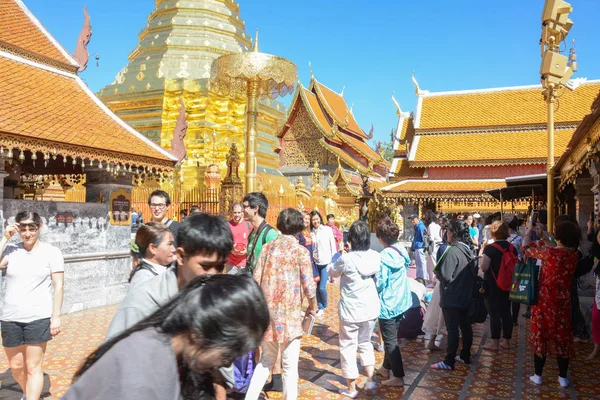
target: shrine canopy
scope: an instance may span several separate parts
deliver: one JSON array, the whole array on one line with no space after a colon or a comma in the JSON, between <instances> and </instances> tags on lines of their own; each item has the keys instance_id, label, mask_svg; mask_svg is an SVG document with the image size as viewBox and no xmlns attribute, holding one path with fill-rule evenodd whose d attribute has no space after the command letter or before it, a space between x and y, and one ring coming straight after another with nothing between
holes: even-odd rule
<instances>
[{"instance_id":1,"label":"shrine canopy","mask_svg":"<svg viewBox=\"0 0 600 400\"><path fill-rule=\"evenodd\" d=\"M119 119L95 96L77 74L79 63L49 33L20 0L0 0L0 83L0 144L2 155L22 161L29 160L39 169L58 162L79 172L88 167L106 167L110 170L136 172L161 175L171 173L177 160L167 151L156 145Z\"/></svg>"}]
</instances>

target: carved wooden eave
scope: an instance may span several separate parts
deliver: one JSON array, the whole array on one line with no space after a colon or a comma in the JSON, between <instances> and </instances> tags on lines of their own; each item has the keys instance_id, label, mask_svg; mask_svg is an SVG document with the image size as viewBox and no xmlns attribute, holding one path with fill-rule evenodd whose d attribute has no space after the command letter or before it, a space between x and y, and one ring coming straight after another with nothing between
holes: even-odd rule
<instances>
[{"instance_id":1,"label":"carved wooden eave","mask_svg":"<svg viewBox=\"0 0 600 400\"><path fill-rule=\"evenodd\" d=\"M590 161L597 159L600 151L600 93L590 107L591 112L584 117L573 134L571 139L567 146L567 150L558 161L556 165L556 170L559 171L561 179L559 190L561 190L570 183L573 183Z\"/></svg>"}]
</instances>

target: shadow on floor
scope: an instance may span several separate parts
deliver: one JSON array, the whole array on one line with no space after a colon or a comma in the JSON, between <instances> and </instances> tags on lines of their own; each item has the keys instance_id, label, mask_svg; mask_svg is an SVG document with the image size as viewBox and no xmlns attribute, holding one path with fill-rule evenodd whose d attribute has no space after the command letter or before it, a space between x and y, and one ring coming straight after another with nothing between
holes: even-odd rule
<instances>
[{"instance_id":1,"label":"shadow on floor","mask_svg":"<svg viewBox=\"0 0 600 400\"><path fill-rule=\"evenodd\" d=\"M0 400L20 400L23 394L18 384L13 377L10 369L7 369L5 372L0 374L0 380L1 384L0 391ZM41 398L46 398L51 396L50 389L51 385L50 380L48 374L44 373L44 384Z\"/></svg>"}]
</instances>

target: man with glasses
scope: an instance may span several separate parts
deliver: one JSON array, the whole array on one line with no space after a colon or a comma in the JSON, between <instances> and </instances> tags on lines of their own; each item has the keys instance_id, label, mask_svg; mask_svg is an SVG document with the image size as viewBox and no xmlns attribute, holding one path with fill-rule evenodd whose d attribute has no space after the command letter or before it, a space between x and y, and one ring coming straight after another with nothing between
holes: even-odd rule
<instances>
[{"instance_id":1,"label":"man with glasses","mask_svg":"<svg viewBox=\"0 0 600 400\"><path fill-rule=\"evenodd\" d=\"M252 274L258 258L264 244L273 240L279 236L278 232L265 221L268 205L268 200L264 194L259 192L247 193L243 200L244 219L249 222L253 228L248 239L247 254L246 269Z\"/></svg>"},{"instance_id":2,"label":"man with glasses","mask_svg":"<svg viewBox=\"0 0 600 400\"><path fill-rule=\"evenodd\" d=\"M159 190L155 190L150 195L148 199L148 203L151 213L151 221L163 224L168 227L171 231L175 240L175 245L177 248L177 234L181 223L172 220L166 216L171 203L170 196L165 191Z\"/></svg>"},{"instance_id":3,"label":"man with glasses","mask_svg":"<svg viewBox=\"0 0 600 400\"><path fill-rule=\"evenodd\" d=\"M233 247L233 238L227 221L221 217L201 213L191 215L184 220L178 232L176 255L176 267L172 267L162 274L154 277L130 289L118 309L110 325L105 340L111 339L150 315L172 298L195 277L206 274L220 274L224 272L226 261ZM220 368L221 376L215 378L231 387L234 383L233 368ZM215 385L216 398L225 400L226 394L223 384Z\"/></svg>"}]
</instances>

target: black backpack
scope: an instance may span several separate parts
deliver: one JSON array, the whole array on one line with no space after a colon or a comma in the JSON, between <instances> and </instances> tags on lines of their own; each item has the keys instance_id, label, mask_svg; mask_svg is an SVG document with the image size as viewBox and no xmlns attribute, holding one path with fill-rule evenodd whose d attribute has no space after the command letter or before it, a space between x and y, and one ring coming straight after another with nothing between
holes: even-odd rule
<instances>
[{"instance_id":1,"label":"black backpack","mask_svg":"<svg viewBox=\"0 0 600 400\"><path fill-rule=\"evenodd\" d=\"M488 312L485 303L485 280L477 275L478 267L478 258L473 258L466 267L468 269L475 279L472 291L472 297L469 306L468 312L472 323L484 323L487 319Z\"/></svg>"}]
</instances>

